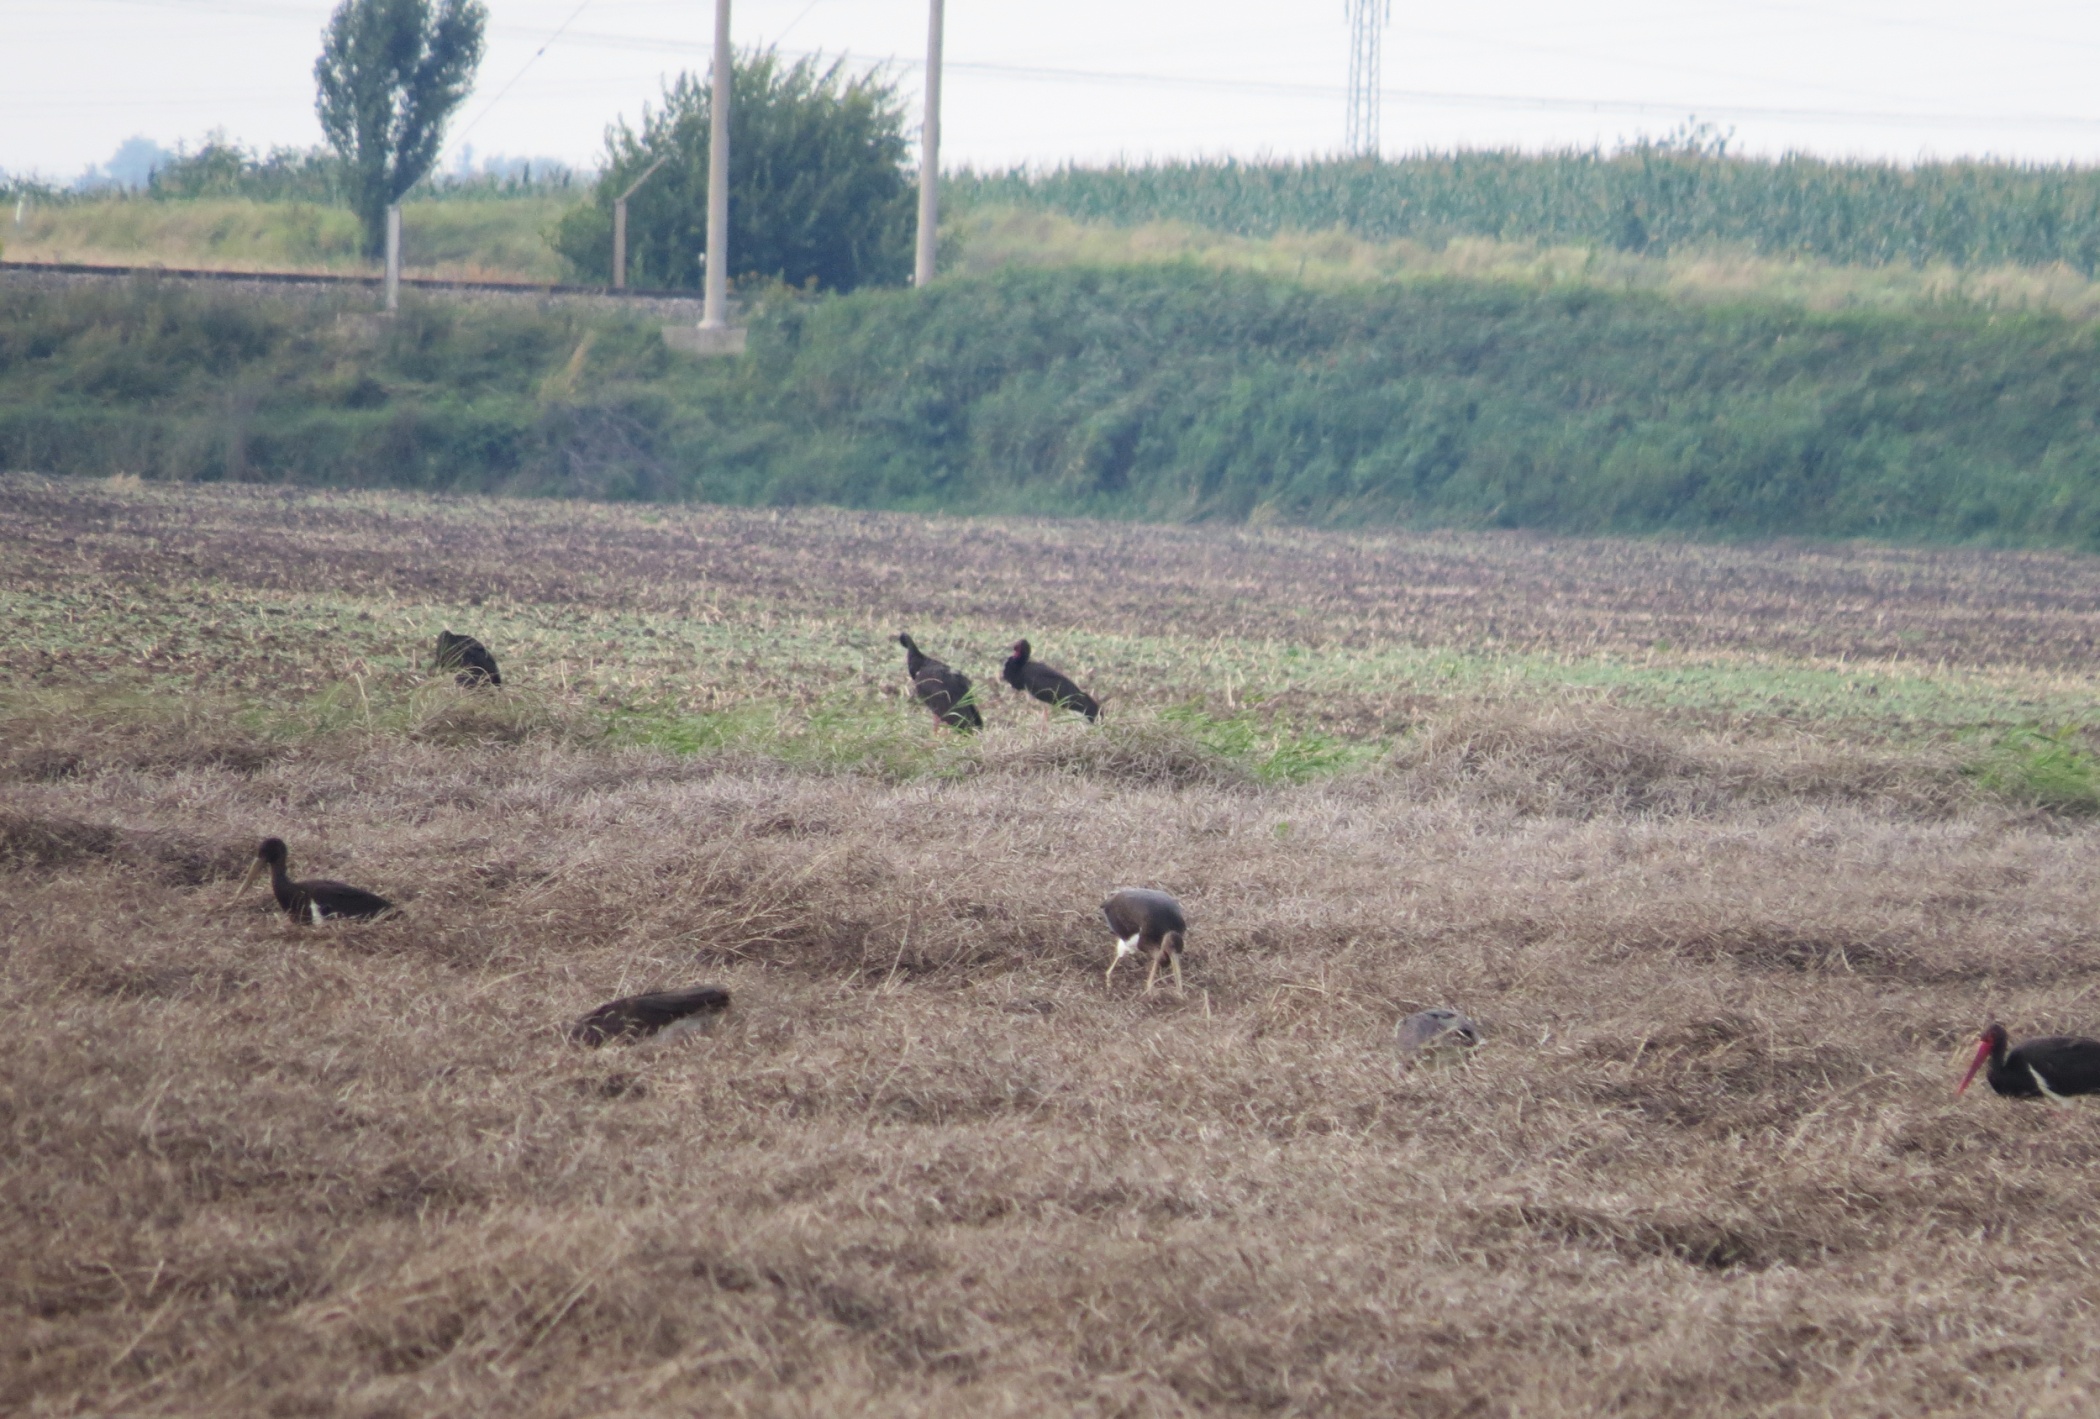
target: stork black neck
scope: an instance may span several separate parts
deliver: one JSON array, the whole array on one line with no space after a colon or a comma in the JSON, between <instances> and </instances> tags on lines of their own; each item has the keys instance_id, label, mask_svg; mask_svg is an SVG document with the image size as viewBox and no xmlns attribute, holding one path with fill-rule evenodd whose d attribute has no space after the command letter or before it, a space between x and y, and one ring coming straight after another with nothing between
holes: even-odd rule
<instances>
[{"instance_id":1,"label":"stork black neck","mask_svg":"<svg viewBox=\"0 0 2100 1419\"><path fill-rule=\"evenodd\" d=\"M2031 1097L2039 1095L2041 1090L2031 1069L2009 1063L2009 1037L2001 1028L1993 1028L1985 1037L1989 1047L1986 1059L1986 1079L1994 1092L2005 1097Z\"/></svg>"},{"instance_id":2,"label":"stork black neck","mask_svg":"<svg viewBox=\"0 0 2100 1419\"><path fill-rule=\"evenodd\" d=\"M295 910L296 896L293 883L289 876L286 861L281 858L270 863L272 893L282 909L288 912Z\"/></svg>"}]
</instances>

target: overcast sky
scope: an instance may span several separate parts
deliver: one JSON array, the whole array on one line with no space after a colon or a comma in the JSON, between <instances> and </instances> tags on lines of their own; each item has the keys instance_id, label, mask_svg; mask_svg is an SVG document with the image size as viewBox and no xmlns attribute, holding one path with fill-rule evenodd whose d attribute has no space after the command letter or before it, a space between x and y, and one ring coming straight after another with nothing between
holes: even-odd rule
<instances>
[{"instance_id":1,"label":"overcast sky","mask_svg":"<svg viewBox=\"0 0 2100 1419\"><path fill-rule=\"evenodd\" d=\"M1395 0L1385 42L1383 138L1389 156L1421 148L1600 145L1666 132L1692 114L1734 130L1740 150L1913 158L1969 155L2090 163L2100 156L2100 3L2042 0L1478 0L1463 7ZM1347 33L1341 0L949 0L943 162L984 166L1196 156L1305 156L1335 152L1343 136ZM318 143L310 68L332 0L0 0L0 169L68 179L133 135L193 144L213 128L256 148ZM669 73L706 65L713 6L706 0L489 0L492 30L479 84L450 131L447 165L460 150L594 163L608 121L636 113ZM890 63L915 95L925 39L925 0L736 0L735 41Z\"/></svg>"}]
</instances>

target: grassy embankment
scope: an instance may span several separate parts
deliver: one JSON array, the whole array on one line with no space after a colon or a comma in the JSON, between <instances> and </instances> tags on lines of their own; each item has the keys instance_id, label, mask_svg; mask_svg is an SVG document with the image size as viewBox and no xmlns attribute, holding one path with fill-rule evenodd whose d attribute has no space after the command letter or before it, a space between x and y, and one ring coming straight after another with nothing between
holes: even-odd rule
<instances>
[{"instance_id":1,"label":"grassy embankment","mask_svg":"<svg viewBox=\"0 0 2100 1419\"><path fill-rule=\"evenodd\" d=\"M1550 245L1469 235L1434 241L1365 238L1343 229L1246 237L1167 219L1124 224L1084 222L1055 211L982 206L963 209L952 222L955 273L982 277L1009 268L1133 267L1189 265L1215 271L1237 271L1328 290L1408 282L1466 282L1560 291L1590 289L1609 294L1649 294L1701 305L1754 304L1819 311L1925 312L1967 309L2004 313L2051 313L2082 321L2100 316L2100 283L2066 266L1839 265L1805 256L1762 256L1746 249L1701 248L1639 255L1593 245Z\"/></svg>"},{"instance_id":2,"label":"grassy embankment","mask_svg":"<svg viewBox=\"0 0 2100 1419\"><path fill-rule=\"evenodd\" d=\"M2100 968L2090 739L2100 562L2048 553L1675 545L644 507L4 478L0 500L0 956L0 1407L29 1412L1066 1413L1695 1415L2085 1413L2100 1369L2085 1309L2096 1230L2086 1116L1952 1092L1953 1054L1992 1015L2024 1034L2091 1029ZM992 697L983 736L947 737L898 697L900 623L985 683L1019 632L1108 700L1100 729ZM1131 880L1171 887L1192 910L1187 997L1104 988L1100 895ZM712 1035L597 1053L563 1044L557 1027L617 992L700 980L726 983L738 1005ZM233 882L263 832L289 838L296 868L380 889L406 905L394 920L340 930L295 929ZM1393 1020L1431 1003L1467 1008L1491 1033L1470 1068L1395 1070ZM509 683L469 694L418 664L442 624L487 636Z\"/></svg>"},{"instance_id":3,"label":"grassy embankment","mask_svg":"<svg viewBox=\"0 0 2100 1419\"><path fill-rule=\"evenodd\" d=\"M310 482L1151 518L1526 526L1561 530L1908 537L2091 547L2100 536L2095 328L2080 320L1961 307L1824 313L1771 303L1710 304L1498 282L1414 281L1341 289L1178 265L1018 272L952 280L927 294L877 292L760 312L747 360L695 366L666 355L646 324L415 305L392 325L337 320L336 311L168 289L0 297L0 463L55 472Z\"/></svg>"}]
</instances>

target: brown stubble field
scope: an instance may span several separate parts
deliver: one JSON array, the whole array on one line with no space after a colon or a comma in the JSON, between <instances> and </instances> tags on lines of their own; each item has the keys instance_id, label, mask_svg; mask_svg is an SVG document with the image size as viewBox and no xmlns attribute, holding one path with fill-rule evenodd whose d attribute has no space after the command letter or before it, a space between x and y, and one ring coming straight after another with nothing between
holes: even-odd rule
<instances>
[{"instance_id":1,"label":"brown stubble field","mask_svg":"<svg viewBox=\"0 0 2100 1419\"><path fill-rule=\"evenodd\" d=\"M2100 1118L1953 1092L1956 1050L1993 1016L2025 1034L2100 1030L2100 950L2090 819L1996 794L1966 768L1966 730L2086 696L2100 566L2070 557L1137 528L77 484L0 480L0 581L14 625L0 650L0 1410L33 1413L589 1413L2090 1414L2100 1374L2091 1320ZM935 732L893 699L900 625L986 680L1014 634L1111 692L1107 725L1049 724L995 696L982 741L851 758L769 754L759 737L683 753L606 733L625 716L855 714L919 745ZM1192 740L1159 710L1265 701L1371 746L1341 770L1288 782ZM1104 989L1100 896L1126 882L1167 886L1190 908L1189 995ZM738 1005L712 1033L593 1053L564 1043L560 1026L614 993L699 980L727 984ZM294 869L380 889L406 908L377 924L296 930L235 880L264 832L290 840ZM1468 1066L1399 1073L1388 1042L1398 1016L1433 1003L1466 1008L1491 1036ZM416 652L442 622L486 631L515 688L478 697L426 682ZM1869 698L1917 710L1902 733L1877 726Z\"/></svg>"}]
</instances>

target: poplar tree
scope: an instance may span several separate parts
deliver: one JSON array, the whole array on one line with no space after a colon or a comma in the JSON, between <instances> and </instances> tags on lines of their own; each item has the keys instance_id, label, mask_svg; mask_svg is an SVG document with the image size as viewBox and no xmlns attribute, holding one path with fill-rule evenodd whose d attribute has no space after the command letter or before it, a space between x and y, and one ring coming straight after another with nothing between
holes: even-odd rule
<instances>
[{"instance_id":1,"label":"poplar tree","mask_svg":"<svg viewBox=\"0 0 2100 1419\"><path fill-rule=\"evenodd\" d=\"M366 255L382 255L385 241L385 211L431 171L439 154L445 124L470 91L483 53L487 11L477 0L341 0L323 33L323 47L315 66L318 116L328 141L343 161L347 194L363 228Z\"/></svg>"}]
</instances>

